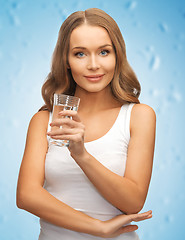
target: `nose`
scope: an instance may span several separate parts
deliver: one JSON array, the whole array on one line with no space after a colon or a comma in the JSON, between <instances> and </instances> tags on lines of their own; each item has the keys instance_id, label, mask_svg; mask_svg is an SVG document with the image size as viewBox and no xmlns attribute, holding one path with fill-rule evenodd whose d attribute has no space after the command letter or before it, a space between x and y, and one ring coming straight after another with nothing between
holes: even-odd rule
<instances>
[{"instance_id":1,"label":"nose","mask_svg":"<svg viewBox=\"0 0 185 240\"><path fill-rule=\"evenodd\" d=\"M97 59L95 55L91 55L89 58L88 64L87 67L88 70L96 70L100 68L100 66Z\"/></svg>"}]
</instances>

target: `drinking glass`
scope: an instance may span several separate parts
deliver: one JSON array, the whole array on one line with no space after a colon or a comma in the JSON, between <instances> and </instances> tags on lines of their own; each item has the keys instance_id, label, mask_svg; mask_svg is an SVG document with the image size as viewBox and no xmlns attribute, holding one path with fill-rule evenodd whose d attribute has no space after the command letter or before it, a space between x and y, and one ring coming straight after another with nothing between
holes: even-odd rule
<instances>
[{"instance_id":1,"label":"drinking glass","mask_svg":"<svg viewBox=\"0 0 185 240\"><path fill-rule=\"evenodd\" d=\"M55 92L54 97L54 99L52 115L52 121L59 118L64 118L63 116L59 116L58 113L61 111L66 110L70 110L77 111L79 106L80 100L80 98L72 96L61 94L56 94ZM50 136L49 141L50 143L60 147L65 146L69 146L69 141L67 140L60 140L52 139ZM51 127L51 130L55 130L59 128L65 128L65 125L59 127L57 126L55 126ZM65 117L69 118L68 116Z\"/></svg>"}]
</instances>

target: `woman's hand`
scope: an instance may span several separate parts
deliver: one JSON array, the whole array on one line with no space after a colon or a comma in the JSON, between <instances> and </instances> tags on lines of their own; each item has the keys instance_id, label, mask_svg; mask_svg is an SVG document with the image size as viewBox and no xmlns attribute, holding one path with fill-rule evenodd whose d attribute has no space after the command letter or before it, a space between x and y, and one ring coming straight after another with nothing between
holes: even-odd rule
<instances>
[{"instance_id":1,"label":"woman's hand","mask_svg":"<svg viewBox=\"0 0 185 240\"><path fill-rule=\"evenodd\" d=\"M54 139L61 140L69 140L69 146L68 148L71 153L71 156L76 159L75 160L80 159L85 155L83 154L87 153L85 148L84 145L84 139L85 127L83 123L82 123L78 114L77 111L67 110L59 112L59 118L53 121L50 125L53 127L55 126L59 128L48 133L48 135ZM63 126L62 127L62 128L59 127Z\"/></svg>"},{"instance_id":2,"label":"woman's hand","mask_svg":"<svg viewBox=\"0 0 185 240\"><path fill-rule=\"evenodd\" d=\"M136 225L132 225L122 226L131 223L132 221L137 222L152 218L152 211L148 211L148 212L138 214L122 215L117 216L107 221L106 221L99 223L102 224L101 228L102 230L101 237L106 238L112 238L121 235L121 234L130 232L134 231L138 229L138 226Z\"/></svg>"}]
</instances>

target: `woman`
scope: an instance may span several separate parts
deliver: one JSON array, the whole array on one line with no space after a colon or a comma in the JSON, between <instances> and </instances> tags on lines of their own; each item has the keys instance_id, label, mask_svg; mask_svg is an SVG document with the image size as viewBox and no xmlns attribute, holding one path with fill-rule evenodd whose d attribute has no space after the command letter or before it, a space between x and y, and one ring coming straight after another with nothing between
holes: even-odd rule
<instances>
[{"instance_id":1,"label":"woman","mask_svg":"<svg viewBox=\"0 0 185 240\"><path fill-rule=\"evenodd\" d=\"M137 225L129 225L133 221L139 221L152 218L152 211L138 214L145 202L151 176L155 137L155 114L152 108L139 102L140 85L133 71L127 61L124 41L117 25L111 17L101 10L97 9L87 9L89 10L76 12L69 16L62 25L60 31L53 57L51 70L46 81L43 86L42 93L46 104L32 118L29 125L25 150L20 170L17 191L17 206L30 212L39 217L41 225L40 240L57 239L100 239L105 238L134 240L139 238L135 232ZM80 106L78 111L64 111L59 113L60 116L71 116L71 118L59 118L50 123L49 118L52 110L54 93L62 93L76 96L80 98ZM48 145L47 136L54 139L69 140L70 144L68 148ZM68 126L50 132L48 126Z\"/></svg>"}]
</instances>

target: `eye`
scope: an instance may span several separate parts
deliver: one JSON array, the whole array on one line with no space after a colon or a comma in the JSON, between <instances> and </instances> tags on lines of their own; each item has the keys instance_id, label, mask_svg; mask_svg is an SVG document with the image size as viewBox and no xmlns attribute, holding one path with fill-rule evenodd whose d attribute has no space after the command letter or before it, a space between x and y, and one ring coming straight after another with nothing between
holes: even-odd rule
<instances>
[{"instance_id":1,"label":"eye","mask_svg":"<svg viewBox=\"0 0 185 240\"><path fill-rule=\"evenodd\" d=\"M107 54L111 51L107 50L102 50L100 53L100 55L104 56L109 55Z\"/></svg>"},{"instance_id":2,"label":"eye","mask_svg":"<svg viewBox=\"0 0 185 240\"><path fill-rule=\"evenodd\" d=\"M86 55L82 52L79 52L75 53L75 57L76 56L80 58L85 56Z\"/></svg>"}]
</instances>

